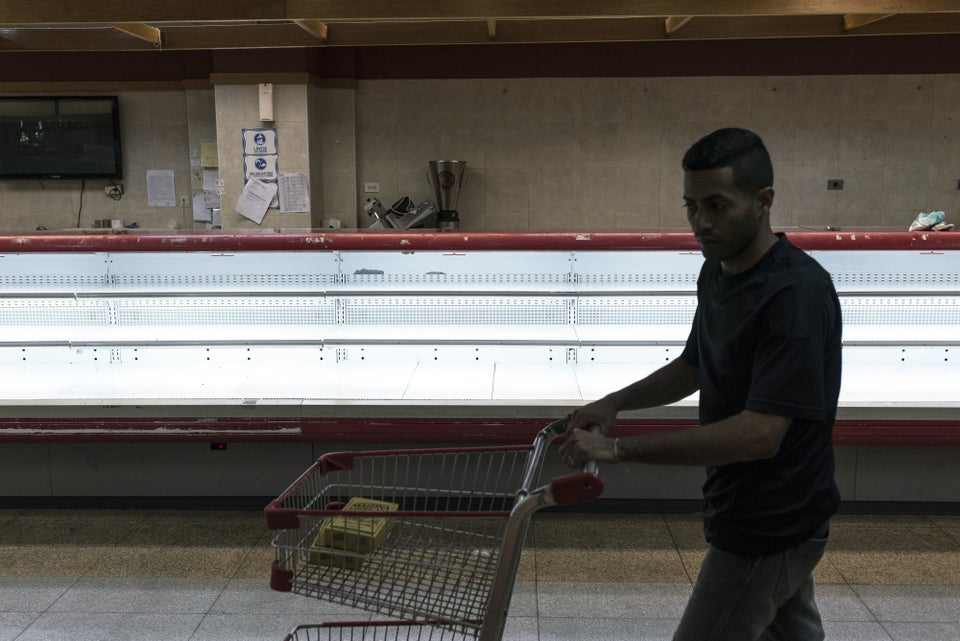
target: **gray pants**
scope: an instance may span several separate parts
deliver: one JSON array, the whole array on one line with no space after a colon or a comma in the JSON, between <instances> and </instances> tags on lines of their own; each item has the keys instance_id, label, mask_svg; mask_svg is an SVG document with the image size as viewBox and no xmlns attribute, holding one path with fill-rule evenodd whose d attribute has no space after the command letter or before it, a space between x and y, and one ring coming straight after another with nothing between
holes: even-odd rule
<instances>
[{"instance_id":1,"label":"gray pants","mask_svg":"<svg viewBox=\"0 0 960 641\"><path fill-rule=\"evenodd\" d=\"M812 572L822 557L827 542L825 525L822 538L813 538L793 548L766 556L746 557L724 552L711 546L706 556L692 594L674 637L674 641L822 641L824 637L821 619L815 602Z\"/></svg>"}]
</instances>

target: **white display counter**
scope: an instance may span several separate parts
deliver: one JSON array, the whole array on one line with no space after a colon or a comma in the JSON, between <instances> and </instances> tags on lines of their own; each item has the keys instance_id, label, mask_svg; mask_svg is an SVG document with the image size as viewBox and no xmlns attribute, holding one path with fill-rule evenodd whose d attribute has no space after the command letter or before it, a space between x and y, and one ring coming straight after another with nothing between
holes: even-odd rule
<instances>
[{"instance_id":1,"label":"white display counter","mask_svg":"<svg viewBox=\"0 0 960 641\"><path fill-rule=\"evenodd\" d=\"M459 442L525 442L544 423L649 373L681 353L695 307L695 284L702 258L690 234L412 234L333 233L169 236L148 234L0 236L0 441L11 443L302 442L306 443ZM941 447L960 443L960 233L788 233L794 243L812 253L834 277L844 314L844 372L835 440L839 445ZM623 415L624 434L696 425L696 396L669 407Z\"/></svg>"}]
</instances>

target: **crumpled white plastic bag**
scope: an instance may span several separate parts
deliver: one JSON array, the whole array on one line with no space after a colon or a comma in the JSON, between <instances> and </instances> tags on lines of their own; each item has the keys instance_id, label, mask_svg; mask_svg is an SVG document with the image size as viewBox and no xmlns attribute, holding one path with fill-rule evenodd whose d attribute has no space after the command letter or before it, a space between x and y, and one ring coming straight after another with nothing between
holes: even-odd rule
<instances>
[{"instance_id":1,"label":"crumpled white plastic bag","mask_svg":"<svg viewBox=\"0 0 960 641\"><path fill-rule=\"evenodd\" d=\"M935 226L943 223L944 217L944 211L934 211L936 212L922 213L918 214L909 227L909 231L929 230Z\"/></svg>"}]
</instances>

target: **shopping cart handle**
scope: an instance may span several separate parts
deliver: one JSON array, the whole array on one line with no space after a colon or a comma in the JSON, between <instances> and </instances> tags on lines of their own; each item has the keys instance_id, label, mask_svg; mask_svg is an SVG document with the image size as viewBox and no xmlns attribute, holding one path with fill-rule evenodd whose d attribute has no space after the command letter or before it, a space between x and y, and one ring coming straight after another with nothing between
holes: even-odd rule
<instances>
[{"instance_id":1,"label":"shopping cart handle","mask_svg":"<svg viewBox=\"0 0 960 641\"><path fill-rule=\"evenodd\" d=\"M597 498L602 494L604 486L602 479L594 472L584 472L555 478L550 481L553 498L557 505L563 505L588 501Z\"/></svg>"},{"instance_id":2,"label":"shopping cart handle","mask_svg":"<svg viewBox=\"0 0 960 641\"><path fill-rule=\"evenodd\" d=\"M561 505L592 500L600 496L603 490L603 482L599 475L599 464L594 460L586 460L583 465L580 473L557 478L551 481L552 492L556 504ZM590 425L589 430L594 433L601 433L602 431L599 425ZM563 433L568 432L565 420L559 430Z\"/></svg>"}]
</instances>

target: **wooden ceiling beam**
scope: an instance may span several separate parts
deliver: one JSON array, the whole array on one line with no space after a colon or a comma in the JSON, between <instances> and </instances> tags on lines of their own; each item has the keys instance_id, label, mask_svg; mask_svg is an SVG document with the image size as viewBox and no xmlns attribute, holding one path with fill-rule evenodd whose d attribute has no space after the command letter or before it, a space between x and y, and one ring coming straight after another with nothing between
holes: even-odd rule
<instances>
[{"instance_id":1,"label":"wooden ceiling beam","mask_svg":"<svg viewBox=\"0 0 960 641\"><path fill-rule=\"evenodd\" d=\"M451 2L447 0L427 0L400 2L392 0L286 0L287 12L290 17L323 17L328 21L475 19L621 18L687 16L772 16L948 12L960 11L956 0L806 0L802 2L786 2L774 0L554 0L548 3L541 0L472 0L468 2Z\"/></svg>"},{"instance_id":2,"label":"wooden ceiling beam","mask_svg":"<svg viewBox=\"0 0 960 641\"><path fill-rule=\"evenodd\" d=\"M5 36L12 45L3 49L15 48L22 51L151 51L156 50L152 45L138 38L133 38L113 28L105 27L98 29L93 28L83 29L19 29Z\"/></svg>"},{"instance_id":3,"label":"wooden ceiling beam","mask_svg":"<svg viewBox=\"0 0 960 641\"><path fill-rule=\"evenodd\" d=\"M655 17L663 19L673 16L793 16L955 12L960 11L956 0L805 0L801 2L785 2L773 0L552 0L472 0L468 2L451 2L447 0L305 0L166 0L73 0L67 3L60 0L0 0L0 25L141 23L224 22L284 20L321 20L328 24L335 21L410 20L452 20Z\"/></svg>"},{"instance_id":4,"label":"wooden ceiling beam","mask_svg":"<svg viewBox=\"0 0 960 641\"><path fill-rule=\"evenodd\" d=\"M156 48L160 48L162 43L162 34L160 30L145 23L109 23L109 27L133 36L151 44Z\"/></svg>"},{"instance_id":5,"label":"wooden ceiling beam","mask_svg":"<svg viewBox=\"0 0 960 641\"><path fill-rule=\"evenodd\" d=\"M960 33L960 13L955 14L896 16L864 26L851 33L844 30L840 16L809 16L797 18L698 18L689 22L680 30L667 36L662 18L567 20L496 20L496 43L546 43L633 42L667 40L703 40L822 37L857 37L863 35L905 35L931 33ZM443 44L491 44L487 20L463 21L338 23L329 30L325 45L312 34L292 22L255 25L166 26L162 35L164 50L198 50L344 46L377 46ZM78 29L17 29L4 32L6 42L0 41L0 50L65 51L129 51L154 49L150 43L110 28Z\"/></svg>"},{"instance_id":6,"label":"wooden ceiling beam","mask_svg":"<svg viewBox=\"0 0 960 641\"><path fill-rule=\"evenodd\" d=\"M305 31L319 40L322 44L326 44L328 37L328 26L320 20L294 20L293 22Z\"/></svg>"},{"instance_id":7,"label":"wooden ceiling beam","mask_svg":"<svg viewBox=\"0 0 960 641\"><path fill-rule=\"evenodd\" d=\"M640 42L670 39L685 40L706 40L767 38L848 37L836 16L811 16L800 19L778 18L699 18L688 23L678 32L670 36L665 35L663 20L658 18L570 20L497 20L496 25L496 43ZM339 23L330 31L326 46L380 46L438 44L490 44L487 21L439 21L418 23L401 21L376 23ZM273 25L203 28L203 36L190 34L198 28L171 27L164 30L165 49L196 48L296 47L317 46L315 40L294 25ZM960 33L960 13L947 16L900 16L864 27L863 32L878 35L925 33L935 29L937 33Z\"/></svg>"},{"instance_id":8,"label":"wooden ceiling beam","mask_svg":"<svg viewBox=\"0 0 960 641\"><path fill-rule=\"evenodd\" d=\"M0 51L13 51L22 50L23 48L15 42L5 37L0 36Z\"/></svg>"},{"instance_id":9,"label":"wooden ceiling beam","mask_svg":"<svg viewBox=\"0 0 960 641\"><path fill-rule=\"evenodd\" d=\"M169 27L165 29L165 50L194 49L216 50L222 49L271 48L305 48L322 46L318 38L293 22L286 24L256 25L242 25L215 27ZM328 39L324 46L330 45L330 37L339 30L328 30Z\"/></svg>"},{"instance_id":10,"label":"wooden ceiling beam","mask_svg":"<svg viewBox=\"0 0 960 641\"><path fill-rule=\"evenodd\" d=\"M692 16L672 16L665 19L665 34L669 36L674 34L677 32L693 18Z\"/></svg>"},{"instance_id":11,"label":"wooden ceiling beam","mask_svg":"<svg viewBox=\"0 0 960 641\"><path fill-rule=\"evenodd\" d=\"M286 0L164 0L160 2L153 0L72 0L66 3L59 0L34 0L19 3L15 0L0 0L0 25L75 24L100 24L133 22L154 24L168 22L274 20L287 20Z\"/></svg>"},{"instance_id":12,"label":"wooden ceiling beam","mask_svg":"<svg viewBox=\"0 0 960 641\"><path fill-rule=\"evenodd\" d=\"M844 16L844 30L849 31L854 30L892 17L897 14L848 14Z\"/></svg>"}]
</instances>

